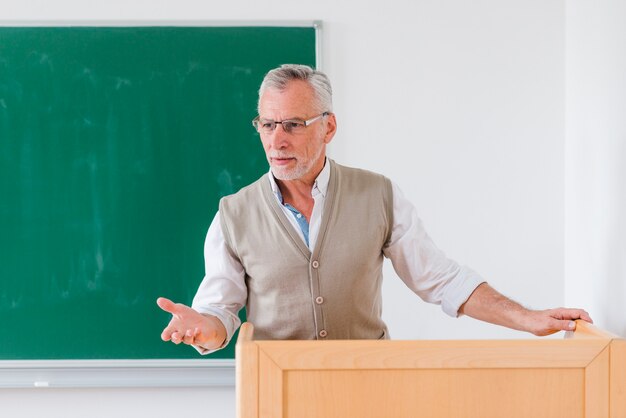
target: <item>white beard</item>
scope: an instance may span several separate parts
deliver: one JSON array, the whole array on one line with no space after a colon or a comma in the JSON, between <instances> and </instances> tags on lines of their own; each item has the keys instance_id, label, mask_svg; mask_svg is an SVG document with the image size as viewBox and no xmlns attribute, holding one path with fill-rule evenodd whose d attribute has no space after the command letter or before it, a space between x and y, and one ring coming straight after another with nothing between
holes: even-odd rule
<instances>
[{"instance_id":1,"label":"white beard","mask_svg":"<svg viewBox=\"0 0 626 418\"><path fill-rule=\"evenodd\" d=\"M324 147L322 144L316 154L307 160L302 160L296 159L296 166L292 168L280 167L271 167L272 173L276 179L287 181L300 179L310 172L314 165L319 159L324 151ZM271 157L275 157L289 158L292 156L287 156L278 154Z\"/></svg>"}]
</instances>

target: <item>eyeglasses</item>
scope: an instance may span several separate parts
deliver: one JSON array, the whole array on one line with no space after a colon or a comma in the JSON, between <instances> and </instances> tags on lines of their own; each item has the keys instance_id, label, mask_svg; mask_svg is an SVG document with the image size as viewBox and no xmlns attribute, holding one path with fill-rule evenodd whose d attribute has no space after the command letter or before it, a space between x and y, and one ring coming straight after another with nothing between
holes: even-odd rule
<instances>
[{"instance_id":1,"label":"eyeglasses","mask_svg":"<svg viewBox=\"0 0 626 418\"><path fill-rule=\"evenodd\" d=\"M323 113L308 120L292 119L281 121L276 121L268 119L263 119L258 116L252 120L252 124L257 131L261 134L271 134L275 131L278 124L281 124L285 132L291 134L297 134L303 132L307 126L324 117L329 115L330 112L323 112Z\"/></svg>"}]
</instances>

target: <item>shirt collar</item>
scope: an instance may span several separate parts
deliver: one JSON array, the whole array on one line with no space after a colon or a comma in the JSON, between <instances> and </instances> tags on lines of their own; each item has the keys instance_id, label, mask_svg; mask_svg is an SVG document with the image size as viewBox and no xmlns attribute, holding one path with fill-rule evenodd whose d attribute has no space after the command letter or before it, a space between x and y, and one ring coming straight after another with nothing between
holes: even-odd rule
<instances>
[{"instance_id":1,"label":"shirt collar","mask_svg":"<svg viewBox=\"0 0 626 418\"><path fill-rule=\"evenodd\" d=\"M330 177L330 166L328 158L326 157L324 167L315 180L311 193L314 198L317 194L321 194L325 199L328 188ZM272 190L277 197L280 202L283 203L282 195L278 186L276 180L271 171L271 166L268 175L270 183Z\"/></svg>"}]
</instances>

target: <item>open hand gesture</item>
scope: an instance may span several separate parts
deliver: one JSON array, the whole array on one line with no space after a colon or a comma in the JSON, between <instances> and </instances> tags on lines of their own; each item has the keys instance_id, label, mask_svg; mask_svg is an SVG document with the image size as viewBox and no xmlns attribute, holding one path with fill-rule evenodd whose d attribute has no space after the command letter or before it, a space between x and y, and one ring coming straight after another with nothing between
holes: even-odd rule
<instances>
[{"instance_id":1,"label":"open hand gesture","mask_svg":"<svg viewBox=\"0 0 626 418\"><path fill-rule=\"evenodd\" d=\"M167 298L159 297L157 301L158 306L165 311L172 314L172 318L167 326L162 332L161 337L163 341L170 341L176 344L184 343L190 345L197 345L207 349L215 349L221 347L226 337L226 331L221 321L214 316L201 314L190 307L180 303L175 303Z\"/></svg>"}]
</instances>

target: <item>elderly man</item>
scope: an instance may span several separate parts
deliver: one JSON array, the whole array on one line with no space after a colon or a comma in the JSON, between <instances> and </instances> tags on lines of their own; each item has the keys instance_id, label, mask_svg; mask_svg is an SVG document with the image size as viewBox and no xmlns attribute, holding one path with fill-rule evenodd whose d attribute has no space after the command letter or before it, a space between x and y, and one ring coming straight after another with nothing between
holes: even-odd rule
<instances>
[{"instance_id":1,"label":"elderly man","mask_svg":"<svg viewBox=\"0 0 626 418\"><path fill-rule=\"evenodd\" d=\"M332 110L332 93L327 75L303 65L284 65L267 73L259 89L258 116L252 123L259 133L271 171L234 195L223 198L207 234L205 246L206 274L190 308L159 297L157 305L174 316L161 335L163 340L193 345L202 353L208 353L227 345L240 323L237 313L245 304L248 320L254 324L256 337L262 339L388 339L387 328L381 318L381 287L383 258L390 258L399 277L424 300L441 305L444 312L452 316L464 314L485 321L538 335L545 335L575 328L574 319L592 320L584 310L574 309L529 310L498 293L474 272L446 258L427 235L413 205L404 198L397 186L383 176L368 171L341 166L326 157L326 146L334 137L338 125Z\"/></svg>"}]
</instances>

